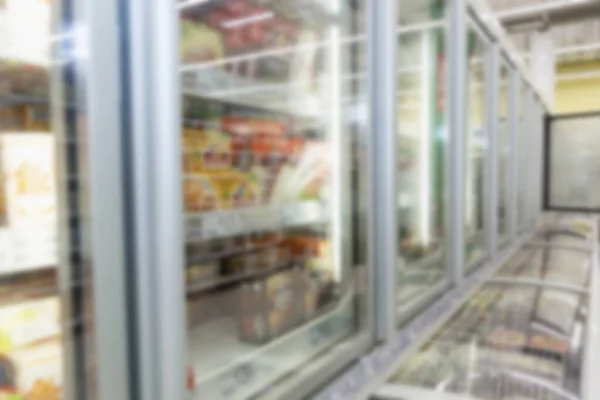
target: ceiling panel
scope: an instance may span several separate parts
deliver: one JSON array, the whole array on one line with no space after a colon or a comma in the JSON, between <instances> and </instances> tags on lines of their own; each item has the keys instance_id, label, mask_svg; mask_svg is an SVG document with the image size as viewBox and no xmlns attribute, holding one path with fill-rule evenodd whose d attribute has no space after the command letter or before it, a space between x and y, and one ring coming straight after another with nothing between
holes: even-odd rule
<instances>
[{"instance_id":1,"label":"ceiling panel","mask_svg":"<svg viewBox=\"0 0 600 400\"><path fill-rule=\"evenodd\" d=\"M557 49L571 48L592 45L596 44L600 45L600 19L593 19L571 24L563 25L551 26L550 31L554 39L555 43ZM488 2L493 9L498 12L548 3L556 3L558 0L488 0ZM588 49L557 55L558 63L568 63L592 60L600 60L600 49ZM533 31L525 31L521 32L513 32L511 35L517 48L527 54L530 49L530 42Z\"/></svg>"}]
</instances>

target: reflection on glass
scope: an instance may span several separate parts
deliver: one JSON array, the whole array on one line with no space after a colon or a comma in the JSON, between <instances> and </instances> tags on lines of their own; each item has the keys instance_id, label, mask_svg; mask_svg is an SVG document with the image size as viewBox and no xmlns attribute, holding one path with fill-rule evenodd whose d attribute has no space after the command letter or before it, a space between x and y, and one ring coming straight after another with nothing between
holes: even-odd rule
<instances>
[{"instance_id":1,"label":"reflection on glass","mask_svg":"<svg viewBox=\"0 0 600 400\"><path fill-rule=\"evenodd\" d=\"M487 137L485 127L486 110L485 85L485 67L486 43L476 30L470 27L468 34L469 53L468 70L468 101L466 142L465 201L465 220L466 228L465 232L466 246L465 260L469 269L485 256L484 229L484 161L487 144Z\"/></svg>"},{"instance_id":2,"label":"reflection on glass","mask_svg":"<svg viewBox=\"0 0 600 400\"><path fill-rule=\"evenodd\" d=\"M397 183L398 191L397 204L399 255L397 276L400 322L404 321L436 291L442 289L445 281L444 255L444 197L446 185L444 179L444 159L445 145L443 134L445 126L444 91L444 28L439 27L399 35L399 57L397 111L398 116ZM441 17L443 3L431 2L429 11L432 19Z\"/></svg>"},{"instance_id":3,"label":"reflection on glass","mask_svg":"<svg viewBox=\"0 0 600 400\"><path fill-rule=\"evenodd\" d=\"M517 196L517 228L519 233L526 229L527 185L527 171L529 167L527 163L528 156L527 151L527 137L529 133L527 129L526 119L528 103L527 98L527 89L525 81L521 80L519 85L518 114L518 121L519 127L517 141L517 155L518 159Z\"/></svg>"},{"instance_id":4,"label":"reflection on glass","mask_svg":"<svg viewBox=\"0 0 600 400\"><path fill-rule=\"evenodd\" d=\"M221 399L253 398L259 393L285 383L290 373L357 331L358 317L352 265L349 259L349 214L345 206L349 201L351 125L360 119L360 74L356 73L358 46L345 39L355 28L342 17L350 14L355 23L361 19L359 9L350 9L340 0L331 0L308 4L302 1L270 1L227 0L181 3L180 10L180 54L183 95L183 177L187 232L186 259L188 337L190 373L193 377L190 389L192 398Z\"/></svg>"},{"instance_id":5,"label":"reflection on glass","mask_svg":"<svg viewBox=\"0 0 600 400\"><path fill-rule=\"evenodd\" d=\"M506 63L502 60L500 68L500 80L498 110L497 140L498 158L498 172L497 176L498 182L498 242L501 246L506 242L508 234L508 185L509 169L510 145L508 123L508 112L509 108L508 99L508 81L509 71Z\"/></svg>"}]
</instances>

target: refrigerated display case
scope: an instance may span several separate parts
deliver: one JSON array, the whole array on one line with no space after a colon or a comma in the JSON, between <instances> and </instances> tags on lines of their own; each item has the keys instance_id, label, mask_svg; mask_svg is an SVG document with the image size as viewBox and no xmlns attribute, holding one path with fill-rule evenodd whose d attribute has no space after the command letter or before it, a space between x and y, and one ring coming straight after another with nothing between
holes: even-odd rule
<instances>
[{"instance_id":1,"label":"refrigerated display case","mask_svg":"<svg viewBox=\"0 0 600 400\"><path fill-rule=\"evenodd\" d=\"M524 171L524 166L527 165L530 150L528 147L529 130L530 128L528 123L529 115L524 111L528 109L531 94L528 84L525 80L519 78L518 104L517 108L518 112L518 133L516 137L515 148L517 158L516 162L520 171ZM528 184L526 174L520 172L517 179L517 201L516 205L517 223L517 232L524 232L527 228L527 220Z\"/></svg>"},{"instance_id":2,"label":"refrigerated display case","mask_svg":"<svg viewBox=\"0 0 600 400\"><path fill-rule=\"evenodd\" d=\"M467 64L468 72L468 97L467 120L465 139L466 147L465 160L465 237L466 241L465 260L466 266L469 271L478 266L487 255L485 239L485 213L486 195L485 166L486 152L489 147L489 134L487 130L487 102L486 83L487 75L485 59L489 53L490 43L488 38L474 20L470 20L468 26L468 60Z\"/></svg>"},{"instance_id":3,"label":"refrigerated display case","mask_svg":"<svg viewBox=\"0 0 600 400\"><path fill-rule=\"evenodd\" d=\"M498 208L497 213L497 242L500 247L505 247L509 239L509 217L510 198L509 194L510 180L510 157L511 151L509 125L509 112L512 112L509 102L508 90L509 64L504 53L501 52L498 94L498 110L496 127L497 131L496 135L497 157L498 162L497 171L498 190L497 193L498 197L497 204Z\"/></svg>"},{"instance_id":4,"label":"refrigerated display case","mask_svg":"<svg viewBox=\"0 0 600 400\"><path fill-rule=\"evenodd\" d=\"M0 368L2 372L0 379L0 398L58 399L62 397L64 379L63 328L59 286L57 226L58 222L56 160L55 151L56 140L51 127L50 106L50 73L48 67L50 48L46 43L50 34L50 11L57 5L34 1L6 1L0 11L0 30L2 34L2 53L0 57Z\"/></svg>"},{"instance_id":5,"label":"refrigerated display case","mask_svg":"<svg viewBox=\"0 0 600 400\"><path fill-rule=\"evenodd\" d=\"M297 370L324 356L324 350L354 342L354 349L337 360L342 360L370 343L363 325L363 298L356 292L357 273L366 279L365 266L358 267L352 257L352 213L359 195L357 187L352 187L353 143L357 128L350 117L365 99L362 89L363 74L354 52L365 50L364 41L348 37L357 30L363 6L350 7L337 0L308 5L301 2L229 0L180 5L180 64L182 88L182 170L186 250L185 263L188 341L189 391L192 398L237 399L271 395L299 375Z\"/></svg>"},{"instance_id":6,"label":"refrigerated display case","mask_svg":"<svg viewBox=\"0 0 600 400\"><path fill-rule=\"evenodd\" d=\"M397 220L397 241L396 298L398 323L403 324L441 293L449 287L449 281L444 264L446 248L444 215L446 207L445 198L448 189L444 166L446 159L446 144L443 138L446 121L443 87L445 83L445 52L444 43L446 32L444 1L433 0L414 4L399 3L399 24L409 28L406 32L398 32L397 111L397 152L396 156L397 192L396 200ZM418 20L426 20L428 24L412 27L404 21L409 15L411 24Z\"/></svg>"},{"instance_id":7,"label":"refrigerated display case","mask_svg":"<svg viewBox=\"0 0 600 400\"><path fill-rule=\"evenodd\" d=\"M109 192L102 184L111 181L113 168L120 168L113 151L102 157L100 169L93 161L102 150L102 140L109 141L120 134L120 118L111 119L124 103L117 90L123 82L111 73L120 62L115 45L117 24L111 23L115 4L110 1L84 5L77 1L45 0L4 0L0 4L0 329L0 398L46 400L96 398L99 386L104 397L124 396L127 390L128 363L124 332L126 305L118 301L124 297L121 253L117 247L107 248L121 237L120 225L124 216L112 206L119 202L121 186ZM96 354L110 354L112 365L105 370ZM97 69L96 57L102 47L102 67ZM98 195L96 189L103 197L102 201L90 200ZM105 222L107 232L96 231ZM108 370L115 374L112 379L103 373ZM108 313L101 312L105 306L111 309ZM113 320L102 322L105 315ZM99 217L98 210L107 211ZM109 285L100 289L101 282ZM102 370L103 379L97 379Z\"/></svg>"},{"instance_id":8,"label":"refrigerated display case","mask_svg":"<svg viewBox=\"0 0 600 400\"><path fill-rule=\"evenodd\" d=\"M592 275L597 274L597 261L591 247L583 249L561 247L558 240L549 242L543 246L526 244L469 298L425 344L406 359L385 385L374 392L373 399L478 399L497 400L554 399L567 400L582 399L584 375L594 372L584 370L586 354L589 346L589 315L598 311L590 308L589 298ZM575 227L588 233L588 239L593 237L593 245L597 247L596 219L551 218L539 234L546 234L553 229L560 238L566 227ZM587 238L578 238L581 243Z\"/></svg>"}]
</instances>

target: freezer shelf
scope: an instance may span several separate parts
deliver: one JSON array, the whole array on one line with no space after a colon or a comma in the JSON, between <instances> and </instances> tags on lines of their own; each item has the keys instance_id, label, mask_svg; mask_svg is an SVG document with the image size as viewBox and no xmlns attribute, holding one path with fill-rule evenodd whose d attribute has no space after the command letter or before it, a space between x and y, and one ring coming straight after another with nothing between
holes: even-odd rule
<instances>
[{"instance_id":1,"label":"freezer shelf","mask_svg":"<svg viewBox=\"0 0 600 400\"><path fill-rule=\"evenodd\" d=\"M353 332L352 309L354 292L348 292L336 302L322 312L303 324L264 345L240 342L238 323L234 318L222 317L209 324L204 324L190 329L189 339L190 359L194 360L193 367L195 374L195 389L191 398L196 399L235 400L248 398L249 394L261 391L265 386L287 374L294 373L294 367L317 355L322 355L330 348Z\"/></svg>"},{"instance_id":2,"label":"freezer shelf","mask_svg":"<svg viewBox=\"0 0 600 400\"><path fill-rule=\"evenodd\" d=\"M222 210L188 215L185 222L186 236L188 242L198 241L240 235L248 233L266 231L275 231L284 228L296 227L327 222L326 216L330 214L323 202L315 201L305 201L292 204L280 205L272 205L260 207L253 207L231 210Z\"/></svg>"}]
</instances>

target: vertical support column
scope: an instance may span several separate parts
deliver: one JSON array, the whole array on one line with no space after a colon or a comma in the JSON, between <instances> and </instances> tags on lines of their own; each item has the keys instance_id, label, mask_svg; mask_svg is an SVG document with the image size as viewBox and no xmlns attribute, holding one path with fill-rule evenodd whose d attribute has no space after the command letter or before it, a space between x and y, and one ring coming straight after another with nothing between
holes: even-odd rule
<instances>
[{"instance_id":1,"label":"vertical support column","mask_svg":"<svg viewBox=\"0 0 600 400\"><path fill-rule=\"evenodd\" d=\"M63 381L62 388L62 396L66 399L85 399L86 376L83 367L86 363L85 328L82 312L83 298L88 287L83 285L83 247L81 243L82 224L81 201L80 168L77 149L79 145L80 134L77 129L77 120L78 116L77 101L70 105L69 99L79 92L75 77L77 64L71 54L64 50L74 48L75 37L70 37L52 44L50 54L55 61L50 70L50 106L51 125L56 143L55 148L57 187L58 288L60 293L61 321L63 328L61 332L62 368ZM52 32L61 33L61 27L74 25L74 12L72 2L60 1L52 4ZM73 82L69 87L66 82Z\"/></svg>"},{"instance_id":2,"label":"vertical support column","mask_svg":"<svg viewBox=\"0 0 600 400\"><path fill-rule=\"evenodd\" d=\"M418 221L416 225L420 240L425 247L429 246L433 234L434 224L432 212L431 213L433 196L431 192L432 182L432 155L433 147L431 142L432 116L432 85L434 80L432 78L432 69L435 68L432 62L432 31L428 29L424 29L420 34L421 46L420 63L421 67L420 76L420 114L421 130L422 134L419 141L419 177L418 190L419 196L418 204L416 208L418 214L415 219Z\"/></svg>"},{"instance_id":3,"label":"vertical support column","mask_svg":"<svg viewBox=\"0 0 600 400\"><path fill-rule=\"evenodd\" d=\"M126 135L122 128L122 110L119 101L122 97L121 80L122 59L119 50L119 1L87 2L88 11L84 14L89 15L88 34L89 55L83 61L87 86L88 146L90 227L90 237L92 270L94 325L96 341L97 398L126 399L130 397L129 319L130 299L127 292L127 269L131 266L127 264L125 224L126 207L123 189L123 160L120 156L123 150L122 138Z\"/></svg>"},{"instance_id":4,"label":"vertical support column","mask_svg":"<svg viewBox=\"0 0 600 400\"><path fill-rule=\"evenodd\" d=\"M178 41L178 13L175 2L159 0L124 0L126 14L123 23L128 29L124 43L129 45L126 81L129 108L127 113L128 135L124 137L128 176L124 186L128 192L129 228L131 273L135 278L133 290L136 300L134 328L135 333L134 354L137 362L136 379L138 383L136 398L150 400L186 398L186 344L184 252L181 155L181 104Z\"/></svg>"},{"instance_id":5,"label":"vertical support column","mask_svg":"<svg viewBox=\"0 0 600 400\"><path fill-rule=\"evenodd\" d=\"M397 205L396 132L397 28L397 0L369 1L367 46L369 51L368 68L370 131L368 143L369 173L369 197L368 201L369 219L369 263L375 267L376 275L375 303L377 339L383 341L390 339L394 333L396 325L396 272L398 255L397 250Z\"/></svg>"},{"instance_id":6,"label":"vertical support column","mask_svg":"<svg viewBox=\"0 0 600 400\"><path fill-rule=\"evenodd\" d=\"M508 116L509 122L508 126L509 130L509 147L510 183L507 189L509 193L508 222L510 240L514 240L517 236L518 200L518 146L517 148L519 129L519 116L518 116L520 104L519 103L520 79L519 73L517 69L511 66L509 74L508 90L509 102Z\"/></svg>"},{"instance_id":7,"label":"vertical support column","mask_svg":"<svg viewBox=\"0 0 600 400\"><path fill-rule=\"evenodd\" d=\"M122 400L131 398L129 315L130 298L127 292L128 272L125 227L125 200L123 185L122 139L124 135L121 81L122 58L119 52L120 14L119 1L90 2L75 0L53 2L53 23L51 91L52 127L56 135L59 218L59 279L63 318L64 398L83 400L98 398ZM89 368L91 360L94 368Z\"/></svg>"},{"instance_id":8,"label":"vertical support column","mask_svg":"<svg viewBox=\"0 0 600 400\"><path fill-rule=\"evenodd\" d=\"M498 122L500 63L500 51L498 43L492 43L486 57L486 80L485 85L486 107L486 126L488 142L486 148L485 166L486 204L485 212L486 220L486 247L489 257L493 257L497 248L498 226L498 207L499 181L498 177L499 157L500 150L498 138Z\"/></svg>"},{"instance_id":9,"label":"vertical support column","mask_svg":"<svg viewBox=\"0 0 600 400\"><path fill-rule=\"evenodd\" d=\"M545 187L544 178L545 170L544 172L545 154L545 129L546 125L545 118L546 120L544 104L538 100L538 112L537 116L538 120L538 161L537 184L538 195L536 203L536 224L539 224L542 211L544 207L544 195Z\"/></svg>"},{"instance_id":10,"label":"vertical support column","mask_svg":"<svg viewBox=\"0 0 600 400\"><path fill-rule=\"evenodd\" d=\"M531 37L531 46L530 69L532 73L533 82L552 107L554 103L554 92L556 73L556 53L554 40L549 30L534 32ZM535 157L535 162L532 174L535 174L530 185L532 190L539 194L533 196L531 208L530 223L535 224L538 219L542 200L540 197L543 190L541 176L543 172L542 166L542 152L541 147L543 144L543 115L536 105L536 109L531 111L531 116L534 120L532 124L531 135L535 135L532 139L532 150ZM531 104L538 104L534 100Z\"/></svg>"},{"instance_id":11,"label":"vertical support column","mask_svg":"<svg viewBox=\"0 0 600 400\"><path fill-rule=\"evenodd\" d=\"M446 217L447 259L447 265L450 270L450 277L454 284L458 284L462 280L464 271L465 245L465 142L467 91L467 37L466 4L465 0L447 0L446 5L446 14L449 19L448 31L446 37L447 60L446 83L446 107L447 123L446 140L448 141L446 163L446 179L449 189Z\"/></svg>"},{"instance_id":12,"label":"vertical support column","mask_svg":"<svg viewBox=\"0 0 600 400\"><path fill-rule=\"evenodd\" d=\"M525 104L525 113L524 120L525 128L522 133L525 134L525 147L524 151L531 160L531 164L526 166L522 165L523 187L525 195L524 213L525 217L525 230L531 230L533 227L533 212L532 208L534 193L534 183L533 181L536 163L535 151L536 153L535 142L536 129L535 126L535 118L534 97L531 89L526 89Z\"/></svg>"},{"instance_id":13,"label":"vertical support column","mask_svg":"<svg viewBox=\"0 0 600 400\"><path fill-rule=\"evenodd\" d=\"M542 182L543 166L542 168L543 160L543 115L542 106L538 98L535 103L535 110L534 117L536 122L535 125L535 139L534 143L535 151L535 164L533 184L533 189L535 194L532 207L533 209L533 219L534 229L536 228L539 222L540 214L542 206L541 201L543 189Z\"/></svg>"}]
</instances>

